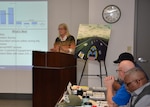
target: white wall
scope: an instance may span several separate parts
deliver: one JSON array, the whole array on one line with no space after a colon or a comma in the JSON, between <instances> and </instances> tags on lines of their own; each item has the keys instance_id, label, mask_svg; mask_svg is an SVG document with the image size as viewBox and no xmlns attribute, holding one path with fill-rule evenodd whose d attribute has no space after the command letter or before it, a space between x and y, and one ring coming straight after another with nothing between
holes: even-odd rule
<instances>
[{"instance_id":1,"label":"white wall","mask_svg":"<svg viewBox=\"0 0 150 107\"><path fill-rule=\"evenodd\" d=\"M81 23L88 23L88 6L89 8L88 0L49 0L49 48L52 48L53 46L53 44L55 40L58 35L58 25L61 23L66 23L68 26L71 34L76 38L77 38L77 34L79 25Z\"/></svg>"},{"instance_id":2,"label":"white wall","mask_svg":"<svg viewBox=\"0 0 150 107\"><path fill-rule=\"evenodd\" d=\"M108 71L109 75L117 75L115 72L116 68L117 70L117 65L114 65L113 62L117 58L120 53L127 51L133 53L133 49L134 25L134 9L135 1L133 0L89 0L89 23L96 24L108 24L103 20L102 16L102 12L105 7L112 4L117 5L121 10L121 17L119 21L117 23L113 24L112 25L112 31L111 35L107 52L106 60L106 64ZM88 65L88 70L89 74L94 73L99 73L99 64L96 62L90 61ZM98 86L100 85L100 81L99 78L95 77L89 77L88 81L88 85L91 86ZM130 48L131 46L131 50L129 49L130 50L126 49L129 47Z\"/></svg>"}]
</instances>

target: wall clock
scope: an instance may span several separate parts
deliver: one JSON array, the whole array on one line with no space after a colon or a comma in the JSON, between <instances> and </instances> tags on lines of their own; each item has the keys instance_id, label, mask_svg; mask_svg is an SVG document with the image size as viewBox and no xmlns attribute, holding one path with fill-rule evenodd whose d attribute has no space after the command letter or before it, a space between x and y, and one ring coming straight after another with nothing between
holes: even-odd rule
<instances>
[{"instance_id":1,"label":"wall clock","mask_svg":"<svg viewBox=\"0 0 150 107\"><path fill-rule=\"evenodd\" d=\"M112 23L116 23L118 20L119 22L119 20L121 16L121 11L118 6L114 5L109 5L105 7L102 13L102 16L105 22L112 24Z\"/></svg>"}]
</instances>

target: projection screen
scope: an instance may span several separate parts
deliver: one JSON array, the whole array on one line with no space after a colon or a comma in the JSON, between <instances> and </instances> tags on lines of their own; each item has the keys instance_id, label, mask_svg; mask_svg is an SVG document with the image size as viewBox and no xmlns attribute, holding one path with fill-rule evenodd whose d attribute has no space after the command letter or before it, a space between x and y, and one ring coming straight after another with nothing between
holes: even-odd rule
<instances>
[{"instance_id":1,"label":"projection screen","mask_svg":"<svg viewBox=\"0 0 150 107\"><path fill-rule=\"evenodd\" d=\"M32 51L34 50L43 51L47 51L48 49L48 16L47 12L48 8L48 4L47 0L37 1L36 0L32 1L23 1L19 0L15 1L11 1L5 0L7 1L0 1L0 86L2 86L2 88L0 88L0 93L32 93Z\"/></svg>"}]
</instances>

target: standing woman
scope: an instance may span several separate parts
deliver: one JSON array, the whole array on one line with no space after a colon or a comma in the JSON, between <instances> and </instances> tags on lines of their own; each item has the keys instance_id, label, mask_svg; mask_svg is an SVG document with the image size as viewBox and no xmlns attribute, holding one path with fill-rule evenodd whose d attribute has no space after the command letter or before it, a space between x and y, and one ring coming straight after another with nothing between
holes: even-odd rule
<instances>
[{"instance_id":1,"label":"standing woman","mask_svg":"<svg viewBox=\"0 0 150 107\"><path fill-rule=\"evenodd\" d=\"M57 37L54 44L54 48L51 49L52 52L60 52L70 54L74 54L75 46L75 40L73 36L71 35L70 35L67 25L64 23L60 24L58 27L59 37Z\"/></svg>"}]
</instances>

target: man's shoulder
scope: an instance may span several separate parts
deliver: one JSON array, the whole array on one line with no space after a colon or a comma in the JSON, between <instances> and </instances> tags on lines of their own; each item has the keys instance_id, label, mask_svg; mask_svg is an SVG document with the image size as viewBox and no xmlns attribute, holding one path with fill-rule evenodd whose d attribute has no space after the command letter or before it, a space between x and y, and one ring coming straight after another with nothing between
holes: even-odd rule
<instances>
[{"instance_id":1,"label":"man's shoulder","mask_svg":"<svg viewBox=\"0 0 150 107\"><path fill-rule=\"evenodd\" d=\"M113 97L112 99L117 105L121 106L122 105L126 105L129 101L131 95L130 94L126 89L124 84L123 84Z\"/></svg>"},{"instance_id":2,"label":"man's shoulder","mask_svg":"<svg viewBox=\"0 0 150 107\"><path fill-rule=\"evenodd\" d=\"M150 106L150 100L149 102L150 96L150 95L146 95L144 96L136 103L135 107L143 107Z\"/></svg>"},{"instance_id":3,"label":"man's shoulder","mask_svg":"<svg viewBox=\"0 0 150 107\"><path fill-rule=\"evenodd\" d=\"M137 95L137 97L134 103L136 103L134 104L138 106L136 107L139 107L144 106L144 107L148 105L150 105L149 98L150 100L150 90L149 92L150 88L150 84L148 83L146 84L142 87L135 91ZM148 102L148 103L147 104L147 102Z\"/></svg>"},{"instance_id":4,"label":"man's shoulder","mask_svg":"<svg viewBox=\"0 0 150 107\"><path fill-rule=\"evenodd\" d=\"M124 84L120 87L120 88L116 93L114 97L125 99L130 99L131 94L127 91Z\"/></svg>"},{"instance_id":5,"label":"man's shoulder","mask_svg":"<svg viewBox=\"0 0 150 107\"><path fill-rule=\"evenodd\" d=\"M144 101L146 100L149 101L150 104L149 98L150 100L150 94L144 96L140 99Z\"/></svg>"},{"instance_id":6,"label":"man's shoulder","mask_svg":"<svg viewBox=\"0 0 150 107\"><path fill-rule=\"evenodd\" d=\"M150 94L150 90L149 92L150 88L150 82L147 83L141 87L134 91L134 93L138 94L136 95L144 94L144 96L146 92L146 94Z\"/></svg>"},{"instance_id":7,"label":"man's shoulder","mask_svg":"<svg viewBox=\"0 0 150 107\"><path fill-rule=\"evenodd\" d=\"M115 95L119 95L122 94L120 95L125 94L130 94L127 90L125 86L125 84L122 84L120 88L117 90Z\"/></svg>"}]
</instances>

